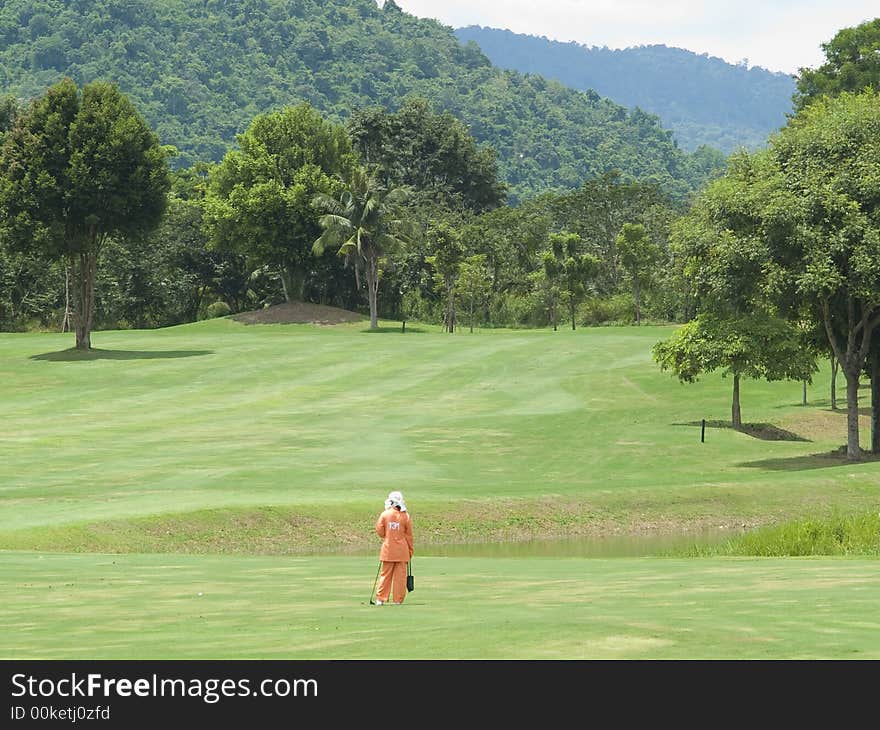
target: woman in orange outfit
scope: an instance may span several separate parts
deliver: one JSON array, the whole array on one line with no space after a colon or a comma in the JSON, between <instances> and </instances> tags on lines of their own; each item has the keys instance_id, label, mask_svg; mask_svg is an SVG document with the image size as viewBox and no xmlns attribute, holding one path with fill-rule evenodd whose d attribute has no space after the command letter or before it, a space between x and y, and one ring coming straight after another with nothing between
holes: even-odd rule
<instances>
[{"instance_id":1,"label":"woman in orange outfit","mask_svg":"<svg viewBox=\"0 0 880 730\"><path fill-rule=\"evenodd\" d=\"M412 523L401 492L392 490L385 502L385 508L376 521L375 531L383 540L380 552L381 570L376 597L376 605L386 604L393 589L393 604L401 605L406 595L406 567L413 554L413 536Z\"/></svg>"}]
</instances>

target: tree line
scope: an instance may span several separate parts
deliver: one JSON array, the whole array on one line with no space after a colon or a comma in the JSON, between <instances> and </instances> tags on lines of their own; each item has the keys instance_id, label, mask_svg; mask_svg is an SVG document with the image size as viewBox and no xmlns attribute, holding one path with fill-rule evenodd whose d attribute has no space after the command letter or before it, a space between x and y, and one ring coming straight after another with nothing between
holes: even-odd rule
<instances>
[{"instance_id":1,"label":"tree line","mask_svg":"<svg viewBox=\"0 0 880 730\"><path fill-rule=\"evenodd\" d=\"M83 327L159 327L291 301L307 301L369 311L373 327L380 317L435 319L454 332L466 310L468 326L557 326L564 310L572 324L675 318L683 306L670 287L656 287L666 276L668 225L682 208L652 183L626 182L613 170L565 193L546 193L514 207L505 202L507 190L492 150L477 144L463 123L447 112L436 112L424 98L410 98L396 113L377 106L357 111L344 126L325 119L308 101L257 116L223 160L174 171L169 164L175 151L160 142L118 87L100 81L80 88L66 79L24 109L8 103L0 161L3 244L0 248L0 324L5 330L62 327L68 313ZM140 147L130 145L127 137L92 135L90 158L79 151L83 114L107 129L137 130ZM113 96L115 107L94 111L91 102L95 95ZM116 219L104 198L120 206ZM89 347L85 332L76 346ZM637 233L621 234L626 223Z\"/></svg>"}]
</instances>

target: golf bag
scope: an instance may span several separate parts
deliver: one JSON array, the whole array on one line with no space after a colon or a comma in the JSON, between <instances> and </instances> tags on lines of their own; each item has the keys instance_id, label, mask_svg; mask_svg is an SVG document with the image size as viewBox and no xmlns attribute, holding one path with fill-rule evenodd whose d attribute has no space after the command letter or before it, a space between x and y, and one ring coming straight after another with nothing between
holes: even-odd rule
<instances>
[{"instance_id":1,"label":"golf bag","mask_svg":"<svg viewBox=\"0 0 880 730\"><path fill-rule=\"evenodd\" d=\"M407 563L407 572L406 587L408 592L414 591L414 578L411 571L411 561Z\"/></svg>"}]
</instances>

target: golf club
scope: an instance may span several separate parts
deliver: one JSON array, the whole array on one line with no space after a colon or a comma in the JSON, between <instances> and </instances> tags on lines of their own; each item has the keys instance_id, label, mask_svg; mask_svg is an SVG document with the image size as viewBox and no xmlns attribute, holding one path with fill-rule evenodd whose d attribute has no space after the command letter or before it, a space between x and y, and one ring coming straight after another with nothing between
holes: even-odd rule
<instances>
[{"instance_id":1,"label":"golf club","mask_svg":"<svg viewBox=\"0 0 880 730\"><path fill-rule=\"evenodd\" d=\"M376 575L371 593L369 602L371 605L375 605L374 597L375 595L375 590L381 568L382 563L379 561Z\"/></svg>"}]
</instances>

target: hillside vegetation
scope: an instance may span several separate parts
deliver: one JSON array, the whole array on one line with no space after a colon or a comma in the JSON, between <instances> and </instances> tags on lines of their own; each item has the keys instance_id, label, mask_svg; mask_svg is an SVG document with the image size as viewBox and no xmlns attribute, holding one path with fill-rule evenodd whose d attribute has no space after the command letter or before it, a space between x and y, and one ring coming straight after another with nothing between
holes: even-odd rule
<instances>
[{"instance_id":1,"label":"hillside vegetation","mask_svg":"<svg viewBox=\"0 0 880 730\"><path fill-rule=\"evenodd\" d=\"M792 112L796 81L792 76L743 63L734 65L719 58L658 44L618 49L585 46L574 42L565 43L495 28L469 26L455 30L462 42L475 42L496 66L528 74L538 74L584 91L591 90L629 108L640 108L659 117L663 126L673 131L678 142L684 149L693 151L705 144L729 154L741 146L753 150L766 144L768 136L785 124L787 114Z\"/></svg>"},{"instance_id":2,"label":"hillside vegetation","mask_svg":"<svg viewBox=\"0 0 880 730\"><path fill-rule=\"evenodd\" d=\"M513 201L550 189L570 189L609 169L619 169L628 177L657 182L681 199L706 179L706 156L692 158L681 150L655 117L642 111L632 111L593 92L583 93L542 77L499 69L473 44L460 44L451 28L404 13L391 1L381 8L372 0L10 0L0 6L0 91L25 99L34 97L65 75L80 84L99 79L117 82L165 142L179 148L178 167L219 160L257 114L305 99L331 119L343 122L356 109L376 104L395 110L409 94L425 96L438 110L449 111L468 125L476 140L495 149Z\"/></svg>"}]
</instances>

